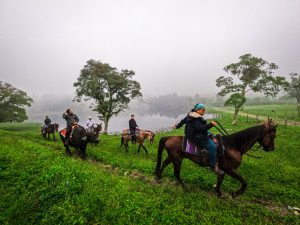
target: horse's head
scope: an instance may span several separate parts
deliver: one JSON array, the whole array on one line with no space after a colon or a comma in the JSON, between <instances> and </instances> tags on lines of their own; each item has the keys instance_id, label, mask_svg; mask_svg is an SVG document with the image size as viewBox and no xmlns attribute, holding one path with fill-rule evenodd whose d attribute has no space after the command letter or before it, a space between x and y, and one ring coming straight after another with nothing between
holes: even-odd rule
<instances>
[{"instance_id":1,"label":"horse's head","mask_svg":"<svg viewBox=\"0 0 300 225\"><path fill-rule=\"evenodd\" d=\"M56 123L55 122L54 127L56 132L58 132L59 125Z\"/></svg>"},{"instance_id":2,"label":"horse's head","mask_svg":"<svg viewBox=\"0 0 300 225\"><path fill-rule=\"evenodd\" d=\"M88 132L86 133L87 137L87 140L88 142L98 144L99 142L98 135L94 132Z\"/></svg>"},{"instance_id":3,"label":"horse's head","mask_svg":"<svg viewBox=\"0 0 300 225\"><path fill-rule=\"evenodd\" d=\"M276 124L270 119L265 123L263 124L264 132L265 133L263 137L259 140L260 145L262 146L264 151L271 151L275 150L275 147L274 140L276 137L276 129L278 124Z\"/></svg>"}]
</instances>

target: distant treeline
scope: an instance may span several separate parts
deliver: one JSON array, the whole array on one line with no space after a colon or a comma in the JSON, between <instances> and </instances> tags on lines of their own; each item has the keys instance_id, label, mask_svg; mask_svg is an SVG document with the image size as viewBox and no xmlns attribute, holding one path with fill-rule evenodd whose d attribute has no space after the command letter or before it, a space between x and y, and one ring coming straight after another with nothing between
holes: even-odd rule
<instances>
[{"instance_id":1,"label":"distant treeline","mask_svg":"<svg viewBox=\"0 0 300 225\"><path fill-rule=\"evenodd\" d=\"M119 116L127 117L131 114L144 115L156 115L175 118L186 113L191 110L196 103L200 102L208 106L216 106L220 107L224 105L224 99L220 97L201 97L200 95L190 96L183 96L173 93L175 94L170 94L152 97L145 97L142 99L131 102L127 111L119 114ZM89 108L89 103L81 103L73 102L71 96L52 96L48 95L33 99L35 100L31 107L27 109L29 121L43 121L46 114L54 121L64 124L62 117L62 113L68 108L72 108L75 113L81 118L81 122L85 122L90 115L97 120L97 114ZM296 100L285 97L270 99L263 97L256 97L252 98L249 98L246 105L257 105L280 104L295 103Z\"/></svg>"}]
</instances>

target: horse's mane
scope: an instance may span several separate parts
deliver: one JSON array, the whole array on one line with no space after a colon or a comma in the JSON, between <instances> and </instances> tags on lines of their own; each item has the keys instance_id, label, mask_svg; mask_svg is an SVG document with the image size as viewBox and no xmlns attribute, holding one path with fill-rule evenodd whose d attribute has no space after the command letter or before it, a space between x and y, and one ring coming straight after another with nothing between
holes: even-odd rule
<instances>
[{"instance_id":1,"label":"horse's mane","mask_svg":"<svg viewBox=\"0 0 300 225\"><path fill-rule=\"evenodd\" d=\"M262 136L264 132L263 125L257 125L237 132L226 136L223 136L225 141L230 145L233 147L240 148L241 148L244 143L255 138L259 136Z\"/></svg>"}]
</instances>

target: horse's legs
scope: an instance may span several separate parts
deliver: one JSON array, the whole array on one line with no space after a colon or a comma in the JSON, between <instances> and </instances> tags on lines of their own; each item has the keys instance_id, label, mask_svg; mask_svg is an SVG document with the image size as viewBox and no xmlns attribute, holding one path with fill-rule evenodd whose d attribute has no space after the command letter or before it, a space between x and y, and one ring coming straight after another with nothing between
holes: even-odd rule
<instances>
[{"instance_id":1,"label":"horse's legs","mask_svg":"<svg viewBox=\"0 0 300 225\"><path fill-rule=\"evenodd\" d=\"M218 175L217 180L217 184L215 188L216 193L217 191L218 197L221 197L222 195L220 188L225 176L225 174L221 174L223 175Z\"/></svg>"},{"instance_id":2,"label":"horse's legs","mask_svg":"<svg viewBox=\"0 0 300 225\"><path fill-rule=\"evenodd\" d=\"M71 156L71 152L69 146L67 145L65 145L66 153L66 155Z\"/></svg>"},{"instance_id":3,"label":"horse's legs","mask_svg":"<svg viewBox=\"0 0 300 225\"><path fill-rule=\"evenodd\" d=\"M163 164L159 170L157 174L157 178L160 179L161 179L161 175L162 175L164 169L172 162L172 158L168 156L164 161Z\"/></svg>"},{"instance_id":4,"label":"horse's legs","mask_svg":"<svg viewBox=\"0 0 300 225\"><path fill-rule=\"evenodd\" d=\"M241 187L238 191L232 193L232 197L234 198L238 196L238 195L242 195L244 192L247 186L247 184L243 177L239 174L233 170L229 170L231 171L227 171L225 172L233 178L241 182L242 186Z\"/></svg>"},{"instance_id":5,"label":"horse's legs","mask_svg":"<svg viewBox=\"0 0 300 225\"><path fill-rule=\"evenodd\" d=\"M174 174L177 179L178 182L183 186L184 186L184 184L181 179L180 177L180 173L181 165L182 161L173 161L174 169Z\"/></svg>"},{"instance_id":6,"label":"horse's legs","mask_svg":"<svg viewBox=\"0 0 300 225\"><path fill-rule=\"evenodd\" d=\"M145 144L141 144L141 145L145 151L146 155L148 155L148 152L145 146L143 145Z\"/></svg>"},{"instance_id":7,"label":"horse's legs","mask_svg":"<svg viewBox=\"0 0 300 225\"><path fill-rule=\"evenodd\" d=\"M124 144L123 142L125 149L125 151L128 152L128 141L126 140L124 140Z\"/></svg>"},{"instance_id":8,"label":"horse's legs","mask_svg":"<svg viewBox=\"0 0 300 225\"><path fill-rule=\"evenodd\" d=\"M137 153L138 152L139 154L140 150L140 149L142 145L140 142L138 149Z\"/></svg>"},{"instance_id":9,"label":"horse's legs","mask_svg":"<svg viewBox=\"0 0 300 225\"><path fill-rule=\"evenodd\" d=\"M55 134L53 132L53 139L56 140L55 138Z\"/></svg>"},{"instance_id":10,"label":"horse's legs","mask_svg":"<svg viewBox=\"0 0 300 225\"><path fill-rule=\"evenodd\" d=\"M80 149L81 153L81 157L82 159L86 159L86 147L83 147Z\"/></svg>"}]
</instances>

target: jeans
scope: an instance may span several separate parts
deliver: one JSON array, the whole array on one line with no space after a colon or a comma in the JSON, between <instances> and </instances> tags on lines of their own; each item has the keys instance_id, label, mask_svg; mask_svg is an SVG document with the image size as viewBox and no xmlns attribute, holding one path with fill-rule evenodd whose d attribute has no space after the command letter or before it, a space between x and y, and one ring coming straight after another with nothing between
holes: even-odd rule
<instances>
[{"instance_id":1,"label":"jeans","mask_svg":"<svg viewBox=\"0 0 300 225\"><path fill-rule=\"evenodd\" d=\"M216 164L216 158L217 148L214 142L210 139L209 140L206 146L205 147L208 151L208 158L210 166L215 166Z\"/></svg>"}]
</instances>

